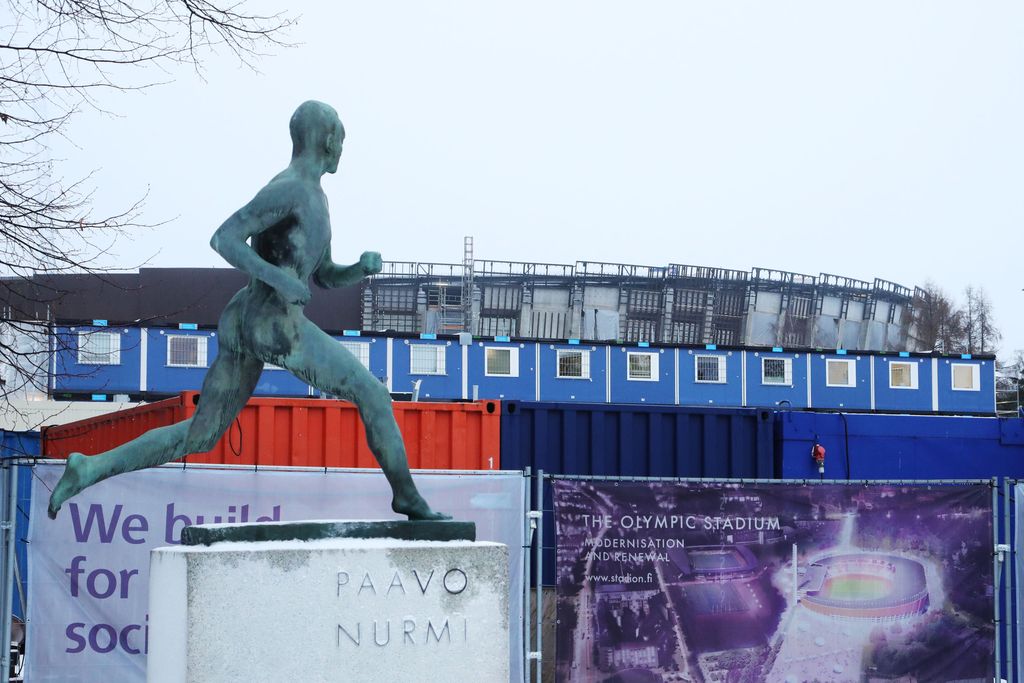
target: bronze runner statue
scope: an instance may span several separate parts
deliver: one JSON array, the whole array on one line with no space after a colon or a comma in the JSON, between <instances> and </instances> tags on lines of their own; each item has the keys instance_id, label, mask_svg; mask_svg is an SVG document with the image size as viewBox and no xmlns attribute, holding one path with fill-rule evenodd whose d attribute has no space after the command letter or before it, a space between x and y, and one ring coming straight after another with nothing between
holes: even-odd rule
<instances>
[{"instance_id":1,"label":"bronze runner statue","mask_svg":"<svg viewBox=\"0 0 1024 683\"><path fill-rule=\"evenodd\" d=\"M89 486L121 473L157 466L213 447L250 398L266 362L278 365L322 391L350 400L357 406L366 431L368 443L393 490L392 510L415 520L449 519L447 515L433 511L418 491L410 475L403 440L395 421L387 389L348 351L304 316L303 308L310 298L309 277L324 288L349 286L381 270L381 255L366 251L355 265L343 266L331 262L331 231L327 199L320 184L323 174L337 171L345 133L336 111L326 104L309 100L298 107L289 122L293 148L291 163L215 232L210 245L232 265L251 276L250 283L233 297L222 314L218 325L219 351L205 378L195 416L185 421L149 431L132 441L95 456L71 453L64 473L50 497L48 515L55 518L63 503Z\"/></svg>"}]
</instances>

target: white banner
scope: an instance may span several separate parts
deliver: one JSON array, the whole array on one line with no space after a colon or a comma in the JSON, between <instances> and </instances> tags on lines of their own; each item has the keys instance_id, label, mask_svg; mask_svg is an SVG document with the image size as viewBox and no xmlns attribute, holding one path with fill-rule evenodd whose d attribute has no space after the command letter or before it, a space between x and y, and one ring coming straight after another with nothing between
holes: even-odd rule
<instances>
[{"instance_id":1,"label":"white banner","mask_svg":"<svg viewBox=\"0 0 1024 683\"><path fill-rule=\"evenodd\" d=\"M118 476L94 486L65 504L57 520L48 520L46 509L49 494L63 471L62 463L38 465L34 468L29 543L27 660L24 679L27 683L116 681L120 683L143 683L148 642L149 550L179 542L182 528L190 524L278 520L331 519L395 519L390 509L390 489L379 470L265 469L167 466ZM525 480L520 472L430 472L415 472L417 486L432 506L477 525L477 540L501 542L509 547L511 681L523 681L522 614ZM302 655L283 651L281 657Z\"/></svg>"}]
</instances>

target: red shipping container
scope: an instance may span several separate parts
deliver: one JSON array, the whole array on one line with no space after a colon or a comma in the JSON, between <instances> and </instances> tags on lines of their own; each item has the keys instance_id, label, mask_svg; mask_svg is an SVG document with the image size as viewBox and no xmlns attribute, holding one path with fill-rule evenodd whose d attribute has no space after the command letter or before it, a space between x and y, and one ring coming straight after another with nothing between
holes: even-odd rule
<instances>
[{"instance_id":1,"label":"red shipping container","mask_svg":"<svg viewBox=\"0 0 1024 683\"><path fill-rule=\"evenodd\" d=\"M378 467L366 442L365 433L355 406L345 400L252 398L221 440L209 452L189 455L183 460L194 463L322 467ZM468 469L496 470L500 468L500 401L485 400L459 403L394 402L394 413L405 443L411 469ZM178 397L64 425L42 428L43 453L46 457L65 458L74 451L89 455L103 452L134 439L151 429L176 423L193 416L199 397L198 392L184 392Z\"/></svg>"}]
</instances>

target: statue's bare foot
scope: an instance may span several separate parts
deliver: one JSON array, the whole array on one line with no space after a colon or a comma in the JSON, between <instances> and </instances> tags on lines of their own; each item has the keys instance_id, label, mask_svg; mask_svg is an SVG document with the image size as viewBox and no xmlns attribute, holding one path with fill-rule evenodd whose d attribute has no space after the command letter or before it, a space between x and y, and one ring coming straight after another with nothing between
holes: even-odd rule
<instances>
[{"instance_id":1,"label":"statue's bare foot","mask_svg":"<svg viewBox=\"0 0 1024 683\"><path fill-rule=\"evenodd\" d=\"M48 507L48 516L54 520L63 503L79 493L89 485L85 478L85 469L88 465L86 456L79 453L72 453L67 460L65 471L51 495Z\"/></svg>"},{"instance_id":2,"label":"statue's bare foot","mask_svg":"<svg viewBox=\"0 0 1024 683\"><path fill-rule=\"evenodd\" d=\"M449 520L453 518L449 515L433 511L422 497L417 492L410 496L401 496L396 495L392 503L392 509L397 513L406 515L411 520Z\"/></svg>"}]
</instances>

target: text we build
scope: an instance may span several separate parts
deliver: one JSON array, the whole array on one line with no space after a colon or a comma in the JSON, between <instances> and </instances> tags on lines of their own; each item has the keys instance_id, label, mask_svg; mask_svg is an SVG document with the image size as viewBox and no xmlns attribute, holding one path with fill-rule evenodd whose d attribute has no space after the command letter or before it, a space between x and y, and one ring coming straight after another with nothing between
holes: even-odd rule
<instances>
[{"instance_id":1,"label":"text we build","mask_svg":"<svg viewBox=\"0 0 1024 683\"><path fill-rule=\"evenodd\" d=\"M100 543L112 543L119 535L121 540L134 545L146 543L152 526L148 517L141 514L125 514L123 503L115 505L108 515L104 505L98 503L90 504L84 515L77 504L71 502L69 509L75 540L80 543L91 542L94 531ZM249 504L227 506L226 514L187 514L180 512L174 502L167 504L162 519L162 541L168 544L180 544L180 532L187 526L209 523L277 522L281 520L281 505L272 505L269 514L257 515Z\"/></svg>"}]
</instances>

